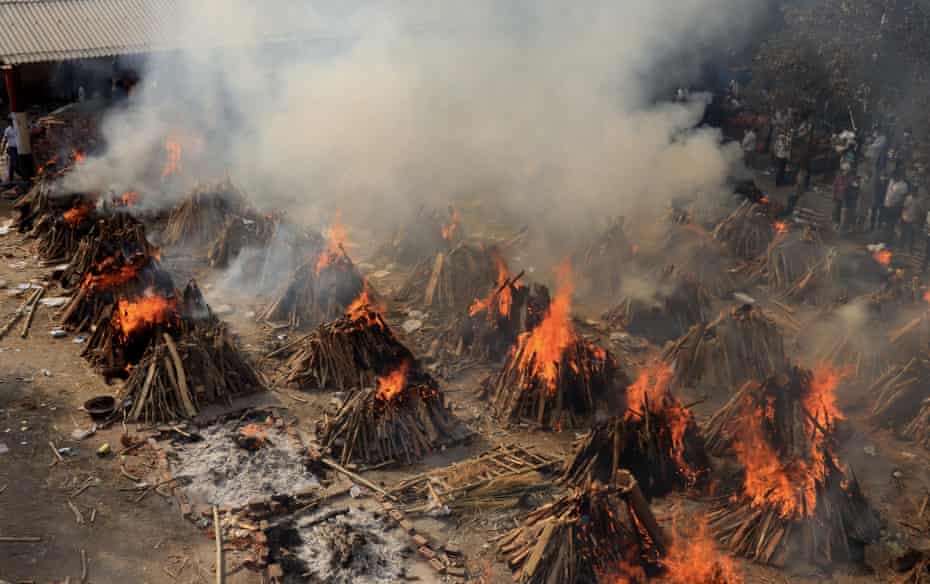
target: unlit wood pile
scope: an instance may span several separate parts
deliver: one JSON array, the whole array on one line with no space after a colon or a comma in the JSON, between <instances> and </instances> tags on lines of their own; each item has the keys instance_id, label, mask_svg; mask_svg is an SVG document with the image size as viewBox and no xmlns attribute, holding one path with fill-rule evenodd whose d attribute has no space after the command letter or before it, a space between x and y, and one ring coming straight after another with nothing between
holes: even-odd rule
<instances>
[{"instance_id":1,"label":"unlit wood pile","mask_svg":"<svg viewBox=\"0 0 930 584\"><path fill-rule=\"evenodd\" d=\"M575 428L585 425L597 410L610 410L616 388L624 385L625 378L614 358L608 351L577 338L564 348L560 359L555 365L555 374L551 382L541 373L546 364L537 362L539 356L532 352L532 344L525 341L530 333L525 333L508 358L502 370L491 381L491 407L499 418L513 422L524 422L548 428Z\"/></svg>"},{"instance_id":2,"label":"unlit wood pile","mask_svg":"<svg viewBox=\"0 0 930 584\"><path fill-rule=\"evenodd\" d=\"M230 217L249 215L249 206L245 197L229 179L215 183L197 186L182 202L172 209L163 236L165 243L170 245L185 244L196 246L207 245L220 234Z\"/></svg>"},{"instance_id":3,"label":"unlit wood pile","mask_svg":"<svg viewBox=\"0 0 930 584\"><path fill-rule=\"evenodd\" d=\"M724 244L733 255L746 260L754 258L764 253L776 234L766 205L760 205L746 200L735 210L715 227L713 234L714 239Z\"/></svg>"},{"instance_id":4,"label":"unlit wood pile","mask_svg":"<svg viewBox=\"0 0 930 584\"><path fill-rule=\"evenodd\" d=\"M811 229L801 229L779 234L770 245L767 251L765 266L769 288L784 298L799 302L809 302L813 304L822 304L834 301L842 294L838 286L835 264L836 252L825 245L819 235Z\"/></svg>"},{"instance_id":5,"label":"unlit wood pile","mask_svg":"<svg viewBox=\"0 0 930 584\"><path fill-rule=\"evenodd\" d=\"M870 386L866 394L873 400L870 411L870 420L876 425L895 428L900 431L912 421L919 412L923 403L930 395L930 362L926 353L911 358L905 363L890 368Z\"/></svg>"},{"instance_id":6,"label":"unlit wood pile","mask_svg":"<svg viewBox=\"0 0 930 584\"><path fill-rule=\"evenodd\" d=\"M726 247L714 239L710 233L699 225L690 222L683 224L669 224L665 239L663 254L656 261L673 263L695 280L712 295L719 297L728 297L736 288L736 283L731 272L731 259Z\"/></svg>"},{"instance_id":7,"label":"unlit wood pile","mask_svg":"<svg viewBox=\"0 0 930 584\"><path fill-rule=\"evenodd\" d=\"M747 305L726 310L712 322L695 325L682 337L665 348L663 360L674 365L676 386L694 387L700 384L732 390L747 380L765 378L784 369L788 363L782 337L775 324L762 311Z\"/></svg>"},{"instance_id":8,"label":"unlit wood pile","mask_svg":"<svg viewBox=\"0 0 930 584\"><path fill-rule=\"evenodd\" d=\"M645 581L647 574L654 575L659 571L658 560L666 545L665 538L632 476L621 470L610 488L599 483L573 490L553 503L538 508L526 516L518 527L506 534L498 543L498 549L514 573L513 580L525 584L560 584L564 583L595 584L606 582Z\"/></svg>"},{"instance_id":9,"label":"unlit wood pile","mask_svg":"<svg viewBox=\"0 0 930 584\"><path fill-rule=\"evenodd\" d=\"M73 201L71 197L62 197L56 188L57 183L54 177L46 176L40 176L27 193L18 198L12 207L17 214L13 224L20 233L27 233L32 230L36 222L47 215L61 213L70 208Z\"/></svg>"},{"instance_id":10,"label":"unlit wood pile","mask_svg":"<svg viewBox=\"0 0 930 584\"><path fill-rule=\"evenodd\" d=\"M259 375L236 347L231 335L224 324L217 323L211 326L195 326L176 339L166 332L154 339L141 360L132 370L123 390L123 398L129 400L127 419L131 421L160 422L193 417L207 404L223 401L264 389L264 385Z\"/></svg>"},{"instance_id":11,"label":"unlit wood pile","mask_svg":"<svg viewBox=\"0 0 930 584\"><path fill-rule=\"evenodd\" d=\"M321 323L334 320L343 315L350 304L361 294L365 287L364 281L349 257L344 253L331 256L335 259L322 265L319 258L304 264L295 271L288 283L271 303L259 313L258 318L265 321L286 323L292 328L316 327Z\"/></svg>"},{"instance_id":12,"label":"unlit wood pile","mask_svg":"<svg viewBox=\"0 0 930 584\"><path fill-rule=\"evenodd\" d=\"M415 361L412 353L399 341L381 315L368 305L353 314L347 314L334 321L320 325L317 329L274 353L290 355L283 367L286 372L282 381L307 389L333 388L345 391L354 388L370 386L378 376L384 375L404 363Z\"/></svg>"},{"instance_id":13,"label":"unlit wood pile","mask_svg":"<svg viewBox=\"0 0 930 584\"><path fill-rule=\"evenodd\" d=\"M826 566L836 562L853 562L861 560L863 545L877 539L880 527L878 518L863 495L854 476L839 461L833 452L835 420L822 396L814 387L810 372L792 368L787 374L769 378L764 383L748 382L710 421L706 430L708 450L720 453L733 452L744 468L743 484L732 497L708 515L709 526L719 540L737 554L759 562L781 566L798 560Z\"/></svg>"},{"instance_id":14,"label":"unlit wood pile","mask_svg":"<svg viewBox=\"0 0 930 584\"><path fill-rule=\"evenodd\" d=\"M156 253L155 248L148 242L144 225L127 212L115 212L104 215L97 215L88 233L82 237L68 265L58 277L63 288L70 288L81 283L84 278L94 267L103 263L106 259L120 254L131 257L136 254L151 255Z\"/></svg>"},{"instance_id":15,"label":"unlit wood pile","mask_svg":"<svg viewBox=\"0 0 930 584\"><path fill-rule=\"evenodd\" d=\"M580 252L574 265L578 266L579 273L593 295L611 297L620 292L623 271L629 268L629 263L634 257L633 245L627 237L624 228L625 219L621 217L613 220L608 229L601 233Z\"/></svg>"},{"instance_id":16,"label":"unlit wood pile","mask_svg":"<svg viewBox=\"0 0 930 584\"><path fill-rule=\"evenodd\" d=\"M662 496L673 490L700 487L708 478L711 468L698 427L691 412L684 408L676 398L667 392L663 392L650 401L648 395L643 402L623 415L613 417L596 425L589 433L577 442L574 454L566 463L563 473L563 479L574 485L582 485L594 480L608 483L619 469L628 469L633 475L647 496Z\"/></svg>"},{"instance_id":17,"label":"unlit wood pile","mask_svg":"<svg viewBox=\"0 0 930 584\"><path fill-rule=\"evenodd\" d=\"M648 278L644 284L650 290L623 298L617 305L601 316L611 326L648 339L653 342L662 343L682 335L693 325L709 320L711 316L711 296L695 277L670 264L663 267L659 273Z\"/></svg>"},{"instance_id":18,"label":"unlit wood pile","mask_svg":"<svg viewBox=\"0 0 930 584\"><path fill-rule=\"evenodd\" d=\"M351 394L334 418L327 420L321 432L321 443L344 464L359 463L375 465L391 461L410 465L442 447L457 444L469 437L470 433L446 406L443 395L434 381L427 376L415 373L402 381L402 386L397 393L390 395L384 391L379 380L378 387L360 389Z\"/></svg>"},{"instance_id":19,"label":"unlit wood pile","mask_svg":"<svg viewBox=\"0 0 930 584\"><path fill-rule=\"evenodd\" d=\"M495 283L497 273L493 250L462 243L448 252L441 252L417 265L396 296L399 300L410 302L418 307L444 312L458 312L466 310L476 298L483 297Z\"/></svg>"},{"instance_id":20,"label":"unlit wood pile","mask_svg":"<svg viewBox=\"0 0 930 584\"><path fill-rule=\"evenodd\" d=\"M226 268L240 253L244 248L258 248L266 246L274 234L276 226L274 221L258 214L249 217L237 215L228 216L225 223L214 240L210 244L207 255L210 266L219 269Z\"/></svg>"}]
</instances>

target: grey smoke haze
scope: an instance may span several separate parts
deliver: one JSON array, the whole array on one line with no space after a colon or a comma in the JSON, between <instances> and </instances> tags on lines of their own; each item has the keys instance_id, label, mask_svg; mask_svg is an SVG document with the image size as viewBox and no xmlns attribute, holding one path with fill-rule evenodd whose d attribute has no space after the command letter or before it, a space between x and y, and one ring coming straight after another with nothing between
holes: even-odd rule
<instances>
[{"instance_id":1,"label":"grey smoke haze","mask_svg":"<svg viewBox=\"0 0 930 584\"><path fill-rule=\"evenodd\" d=\"M160 174L167 131L187 128L204 139L184 144L183 173L188 181L215 178L228 172L265 206L287 207L302 218L325 220L337 204L351 223L382 222L424 202L435 204L456 196L479 196L519 215L524 223L539 221L556 236L591 227L593 220L661 205L674 195L717 191L737 153L721 146L716 131L688 131L700 118L704 103L652 105L652 91L671 63L696 72L705 51L739 42L764 0L509 1L433 2L418 0L400 2L207 0L189 3L190 13L178 15L177 31L192 45L232 45L235 49L194 51L153 57L132 105L106 120L107 155L84 166L73 178L82 187L134 188L168 198L182 195L186 184L163 184ZM295 29L318 40L297 46L282 44L258 51L247 50L265 38L285 36Z\"/></svg>"}]
</instances>

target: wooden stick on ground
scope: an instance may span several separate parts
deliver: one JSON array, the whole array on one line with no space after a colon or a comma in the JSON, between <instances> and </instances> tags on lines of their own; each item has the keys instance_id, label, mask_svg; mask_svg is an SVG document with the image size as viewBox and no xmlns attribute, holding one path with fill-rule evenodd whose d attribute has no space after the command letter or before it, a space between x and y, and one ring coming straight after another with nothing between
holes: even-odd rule
<instances>
[{"instance_id":1,"label":"wooden stick on ground","mask_svg":"<svg viewBox=\"0 0 930 584\"><path fill-rule=\"evenodd\" d=\"M218 510L217 506L215 504L212 509L213 513L216 547L216 578L217 584L225 584L225 570L223 554L222 531L220 524Z\"/></svg>"},{"instance_id":2,"label":"wooden stick on ground","mask_svg":"<svg viewBox=\"0 0 930 584\"><path fill-rule=\"evenodd\" d=\"M38 305L39 305L39 301L46 291L43 286L36 294L29 307L21 333L21 338L26 338Z\"/></svg>"},{"instance_id":3,"label":"wooden stick on ground","mask_svg":"<svg viewBox=\"0 0 930 584\"><path fill-rule=\"evenodd\" d=\"M37 298L40 290L44 292L44 287L41 287L34 292L24 300L0 331L0 339L2 339L6 334L26 312L33 300Z\"/></svg>"},{"instance_id":4,"label":"wooden stick on ground","mask_svg":"<svg viewBox=\"0 0 930 584\"><path fill-rule=\"evenodd\" d=\"M80 551L82 568L80 584L84 584L87 582L88 572L88 566L87 557L85 549L81 549Z\"/></svg>"},{"instance_id":5,"label":"wooden stick on ground","mask_svg":"<svg viewBox=\"0 0 930 584\"><path fill-rule=\"evenodd\" d=\"M387 498L393 501L398 500L387 491L357 474L352 472L330 459L326 458L321 458L321 462L325 465L343 474L355 482L373 490L383 495Z\"/></svg>"},{"instance_id":6,"label":"wooden stick on ground","mask_svg":"<svg viewBox=\"0 0 930 584\"><path fill-rule=\"evenodd\" d=\"M38 543L42 541L42 537L34 536L0 536L0 543Z\"/></svg>"}]
</instances>

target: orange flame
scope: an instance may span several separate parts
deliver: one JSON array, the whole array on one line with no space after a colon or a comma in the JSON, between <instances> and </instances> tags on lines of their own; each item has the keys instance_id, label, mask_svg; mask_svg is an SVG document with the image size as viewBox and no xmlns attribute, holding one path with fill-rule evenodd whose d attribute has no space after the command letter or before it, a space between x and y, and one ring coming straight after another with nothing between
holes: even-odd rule
<instances>
[{"instance_id":1,"label":"orange flame","mask_svg":"<svg viewBox=\"0 0 930 584\"><path fill-rule=\"evenodd\" d=\"M665 581L671 584L739 584L744 581L743 576L738 572L734 562L727 556L718 551L713 540L708 533L706 519L700 519L696 532L686 537L676 533L668 555L660 561L666 569Z\"/></svg>"},{"instance_id":2,"label":"orange flame","mask_svg":"<svg viewBox=\"0 0 930 584\"><path fill-rule=\"evenodd\" d=\"M825 428L831 427L836 420L846 419L836 404L836 398L835 391L841 381L851 375L854 370L851 365L837 370L830 363L823 362L817 365L813 371L813 377L810 388L803 401L804 406L820 425Z\"/></svg>"},{"instance_id":3,"label":"orange flame","mask_svg":"<svg viewBox=\"0 0 930 584\"><path fill-rule=\"evenodd\" d=\"M686 433L693 419L693 414L681 404L679 400L671 393L671 383L674 371L670 365L657 359L640 369L636 381L626 388L627 410L626 417L643 416L647 407L651 413L664 416L672 438L669 454L675 462L681 474L691 486L696 484L700 473L685 460L685 439Z\"/></svg>"},{"instance_id":4,"label":"orange flame","mask_svg":"<svg viewBox=\"0 0 930 584\"><path fill-rule=\"evenodd\" d=\"M144 297L131 301L122 297L118 302L115 321L124 338L130 338L134 332L143 328L147 328L170 321L175 312L176 299L153 294L149 289Z\"/></svg>"},{"instance_id":5,"label":"orange flame","mask_svg":"<svg viewBox=\"0 0 930 584\"><path fill-rule=\"evenodd\" d=\"M378 377L377 380L377 390L376 397L381 400L385 401L389 401L401 392L406 387L406 378L409 365L405 360L399 367L387 375Z\"/></svg>"},{"instance_id":6,"label":"orange flame","mask_svg":"<svg viewBox=\"0 0 930 584\"><path fill-rule=\"evenodd\" d=\"M335 262L341 258L347 257L347 248L349 247L348 236L348 230L341 220L341 211L337 210L334 214L329 226L326 231L327 241L327 249L321 253L317 262L316 270L318 274L329 265Z\"/></svg>"},{"instance_id":7,"label":"orange flame","mask_svg":"<svg viewBox=\"0 0 930 584\"><path fill-rule=\"evenodd\" d=\"M930 290L929 290L923 295L923 299L929 304L930 304Z\"/></svg>"},{"instance_id":8,"label":"orange flame","mask_svg":"<svg viewBox=\"0 0 930 584\"><path fill-rule=\"evenodd\" d=\"M519 281L511 282L510 285L504 285L511 276L506 263L496 250L492 255L497 271L497 278L494 287L487 297L483 299L475 299L469 309L469 315L474 316L488 309L492 302L496 300L499 314L505 318L509 317L513 302L513 288L519 289L521 285Z\"/></svg>"},{"instance_id":9,"label":"orange flame","mask_svg":"<svg viewBox=\"0 0 930 584\"><path fill-rule=\"evenodd\" d=\"M787 233L789 229L787 222L783 221L777 221L772 224L776 234L780 234Z\"/></svg>"},{"instance_id":10,"label":"orange flame","mask_svg":"<svg viewBox=\"0 0 930 584\"><path fill-rule=\"evenodd\" d=\"M76 165L81 164L85 161L87 155L75 149L72 149L70 153L71 157Z\"/></svg>"},{"instance_id":11,"label":"orange flame","mask_svg":"<svg viewBox=\"0 0 930 584\"><path fill-rule=\"evenodd\" d=\"M367 278L364 281L363 289L359 296L346 308L346 313L352 321L358 321L367 317L370 312L381 313L387 308L384 304L375 300L372 296Z\"/></svg>"},{"instance_id":12,"label":"orange flame","mask_svg":"<svg viewBox=\"0 0 930 584\"><path fill-rule=\"evenodd\" d=\"M892 256L892 252L888 250L879 250L872 253L872 256L875 261L881 265L886 266L891 265Z\"/></svg>"},{"instance_id":13,"label":"orange flame","mask_svg":"<svg viewBox=\"0 0 930 584\"><path fill-rule=\"evenodd\" d=\"M133 206L138 203L140 196L137 191L128 191L119 196L119 200L123 205L128 207Z\"/></svg>"},{"instance_id":14,"label":"orange flame","mask_svg":"<svg viewBox=\"0 0 930 584\"><path fill-rule=\"evenodd\" d=\"M63 218L68 225L74 226L80 223L93 209L94 205L86 203L80 203L75 207L68 210L63 213Z\"/></svg>"},{"instance_id":15,"label":"orange flame","mask_svg":"<svg viewBox=\"0 0 930 584\"><path fill-rule=\"evenodd\" d=\"M460 220L459 212L455 208L450 206L450 220L448 224L443 224L441 228L442 236L443 239L450 242L453 240L457 226Z\"/></svg>"},{"instance_id":16,"label":"orange flame","mask_svg":"<svg viewBox=\"0 0 930 584\"><path fill-rule=\"evenodd\" d=\"M532 331L520 334L517 345L522 349L520 367L542 380L551 395L556 392L559 375L559 365L565 350L575 339L570 315L572 294L574 290L570 263L566 261L557 268L558 290L544 318L538 327Z\"/></svg>"},{"instance_id":17,"label":"orange flame","mask_svg":"<svg viewBox=\"0 0 930 584\"><path fill-rule=\"evenodd\" d=\"M181 162L183 149L180 136L175 132L171 132L165 139L164 147L165 153L165 162L162 172L162 177L165 178L179 173L181 169Z\"/></svg>"},{"instance_id":18,"label":"orange flame","mask_svg":"<svg viewBox=\"0 0 930 584\"><path fill-rule=\"evenodd\" d=\"M254 439L256 446L260 447L265 443L268 433L268 427L264 425L256 423L249 423L239 429L239 432L242 436Z\"/></svg>"},{"instance_id":19,"label":"orange flame","mask_svg":"<svg viewBox=\"0 0 930 584\"><path fill-rule=\"evenodd\" d=\"M81 285L82 288L90 288L96 291L105 291L120 287L137 277L140 271L146 264L148 260L145 256L139 255L130 261L119 266L114 269L117 259L112 256L105 259L96 266L93 272L87 274Z\"/></svg>"}]
</instances>

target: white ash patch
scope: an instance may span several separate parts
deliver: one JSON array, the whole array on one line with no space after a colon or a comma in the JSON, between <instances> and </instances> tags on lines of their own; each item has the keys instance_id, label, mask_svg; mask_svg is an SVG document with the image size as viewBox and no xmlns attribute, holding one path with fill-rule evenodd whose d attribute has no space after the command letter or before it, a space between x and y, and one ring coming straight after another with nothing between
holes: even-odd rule
<instances>
[{"instance_id":1,"label":"white ash patch","mask_svg":"<svg viewBox=\"0 0 930 584\"><path fill-rule=\"evenodd\" d=\"M407 562L405 551L410 549L408 541L389 517L353 507L348 513L313 526L314 519L327 511L300 519L296 526L302 545L295 552L306 565L306 571L299 580L293 581L334 584L389 584L401 581Z\"/></svg>"},{"instance_id":2,"label":"white ash patch","mask_svg":"<svg viewBox=\"0 0 930 584\"><path fill-rule=\"evenodd\" d=\"M278 494L293 494L303 489L318 485L316 477L306 469L299 444L282 430L271 426L267 427L266 443L254 451L239 446L235 439L239 427L247 423L233 420L206 428L200 432L203 440L176 448L179 460L172 461L172 472L188 499L195 504L212 504L236 507L244 505L252 499L263 498Z\"/></svg>"}]
</instances>

